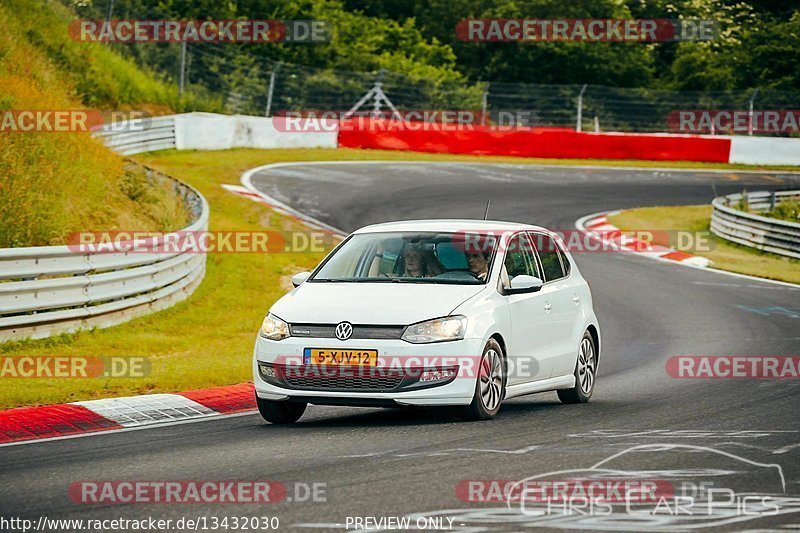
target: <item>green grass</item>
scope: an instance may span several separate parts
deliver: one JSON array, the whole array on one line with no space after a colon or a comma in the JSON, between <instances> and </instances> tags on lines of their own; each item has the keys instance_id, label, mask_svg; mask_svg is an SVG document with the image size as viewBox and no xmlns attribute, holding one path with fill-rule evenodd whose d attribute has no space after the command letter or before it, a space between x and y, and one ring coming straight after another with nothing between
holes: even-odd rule
<instances>
[{"instance_id":1,"label":"green grass","mask_svg":"<svg viewBox=\"0 0 800 533\"><path fill-rule=\"evenodd\" d=\"M623 230L629 231L638 230L682 230L709 236L708 251L686 250L691 253L713 260L713 268L770 279L795 283L800 283L800 261L761 251L726 241L708 233L712 208L708 205L690 206L650 207L628 210L609 217L609 222ZM655 244L669 245L674 243L655 241Z\"/></svg>"},{"instance_id":2,"label":"green grass","mask_svg":"<svg viewBox=\"0 0 800 533\"><path fill-rule=\"evenodd\" d=\"M0 356L149 356L152 372L146 378L84 379L5 379L0 396L0 408L71 401L154 392L166 392L243 382L251 379L250 360L255 336L263 316L273 302L288 290L288 279L294 272L313 268L325 254L306 253L247 254L210 254L205 281L189 299L171 308L109 329L89 331L47 339L0 344ZM240 176L247 169L272 162L335 160L395 160L493 162L516 164L568 164L560 161L499 157L456 156L388 151L340 149L336 150L315 149L269 150L237 149L226 151L167 151L135 156L137 160L193 185L208 199L211 210L211 230L290 230L303 229L294 220L281 216L265 206L223 190L222 184L238 184ZM642 165L642 162L615 162L617 166ZM590 161L572 161L581 164L598 163ZM636 222L637 227L654 227Z\"/></svg>"},{"instance_id":3,"label":"green grass","mask_svg":"<svg viewBox=\"0 0 800 533\"><path fill-rule=\"evenodd\" d=\"M144 231L174 230L183 226L186 218L171 187L154 187L146 182L140 170L125 165L123 160L85 132L1 132L0 137L0 247L13 247L63 244L71 232L125 229ZM36 1L8 0L0 4L0 17L5 23L0 36L0 110L53 110L84 109L88 106L114 106L123 100L130 105L145 102L163 107L170 102L169 88L101 44L75 42L70 39L66 28L72 17L64 6L52 0Z\"/></svg>"},{"instance_id":4,"label":"green grass","mask_svg":"<svg viewBox=\"0 0 800 533\"><path fill-rule=\"evenodd\" d=\"M774 209L769 210L762 214L765 216L796 223L800 223L800 201L791 200L793 201L784 201L777 204Z\"/></svg>"},{"instance_id":5,"label":"green grass","mask_svg":"<svg viewBox=\"0 0 800 533\"><path fill-rule=\"evenodd\" d=\"M24 52L38 56L33 64L26 59L16 64L6 62L5 69L28 72L39 81L56 81L60 84L53 89L63 91L72 99L92 108L111 109L150 108L165 113L190 109L217 110L222 108L222 101L188 93L179 96L177 86L162 79L153 72L143 69L130 59L106 44L76 41L70 36L69 25L76 17L74 12L57 0L3 0L0 13L5 23L4 27ZM46 65L41 63L42 58L48 61Z\"/></svg>"}]
</instances>

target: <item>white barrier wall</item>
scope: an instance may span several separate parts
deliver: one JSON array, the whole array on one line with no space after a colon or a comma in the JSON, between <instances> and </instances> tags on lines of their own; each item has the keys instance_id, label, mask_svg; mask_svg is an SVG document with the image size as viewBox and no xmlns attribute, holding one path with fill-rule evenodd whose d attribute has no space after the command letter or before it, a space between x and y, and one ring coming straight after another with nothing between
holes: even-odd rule
<instances>
[{"instance_id":1,"label":"white barrier wall","mask_svg":"<svg viewBox=\"0 0 800 533\"><path fill-rule=\"evenodd\" d=\"M113 149L125 155L166 148L205 150L221 150L240 147L265 149L280 148L337 148L339 144L338 124L334 121L307 119L296 121L280 118L195 112L185 114L151 118L146 121L144 130L128 131L111 128L96 132ZM800 165L800 139L788 138L737 136L715 136L714 138L731 143L727 161L734 163L757 165ZM665 138L679 137L665 134ZM300 128L304 131L291 131Z\"/></svg>"},{"instance_id":2,"label":"white barrier wall","mask_svg":"<svg viewBox=\"0 0 800 533\"><path fill-rule=\"evenodd\" d=\"M792 138L783 138L732 136L731 141L731 149L729 159L729 163L781 165L800 165L800 139Z\"/></svg>"},{"instance_id":3,"label":"white barrier wall","mask_svg":"<svg viewBox=\"0 0 800 533\"><path fill-rule=\"evenodd\" d=\"M217 150L241 147L266 149L273 148L337 148L338 131L308 131L298 132L282 131L275 126L272 118L238 115L222 115L210 113L190 113L175 116L175 149Z\"/></svg>"}]
</instances>

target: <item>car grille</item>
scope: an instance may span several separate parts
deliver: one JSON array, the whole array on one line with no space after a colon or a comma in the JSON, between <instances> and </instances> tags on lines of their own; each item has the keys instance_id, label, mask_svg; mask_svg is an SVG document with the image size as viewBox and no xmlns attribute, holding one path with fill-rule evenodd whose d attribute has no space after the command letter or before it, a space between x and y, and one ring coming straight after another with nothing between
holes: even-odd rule
<instances>
[{"instance_id":1,"label":"car grille","mask_svg":"<svg viewBox=\"0 0 800 533\"><path fill-rule=\"evenodd\" d=\"M337 392L391 392L399 387L405 376L404 372L396 370L380 369L370 369L362 367L328 367L323 370L300 366L276 366L276 377L288 387L295 389Z\"/></svg>"},{"instance_id":2,"label":"car grille","mask_svg":"<svg viewBox=\"0 0 800 533\"><path fill-rule=\"evenodd\" d=\"M368 339L385 340L400 339L406 326L362 325L353 325L353 332L350 339ZM290 324L291 335L295 337L324 338L336 338L335 332L336 324Z\"/></svg>"}]
</instances>

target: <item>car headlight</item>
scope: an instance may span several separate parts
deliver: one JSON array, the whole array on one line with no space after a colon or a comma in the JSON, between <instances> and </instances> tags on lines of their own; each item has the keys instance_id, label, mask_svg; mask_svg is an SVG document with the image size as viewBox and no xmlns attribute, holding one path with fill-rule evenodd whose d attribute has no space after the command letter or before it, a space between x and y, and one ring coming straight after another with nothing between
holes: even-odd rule
<instances>
[{"instance_id":1,"label":"car headlight","mask_svg":"<svg viewBox=\"0 0 800 533\"><path fill-rule=\"evenodd\" d=\"M412 343L427 343L458 340L463 339L466 331L467 320L465 316L452 316L431 320L411 325L407 327L401 338L406 341Z\"/></svg>"},{"instance_id":2,"label":"car headlight","mask_svg":"<svg viewBox=\"0 0 800 533\"><path fill-rule=\"evenodd\" d=\"M268 339L278 341L289 337L290 335L288 324L279 318L269 313L265 318L260 329L260 334Z\"/></svg>"}]
</instances>

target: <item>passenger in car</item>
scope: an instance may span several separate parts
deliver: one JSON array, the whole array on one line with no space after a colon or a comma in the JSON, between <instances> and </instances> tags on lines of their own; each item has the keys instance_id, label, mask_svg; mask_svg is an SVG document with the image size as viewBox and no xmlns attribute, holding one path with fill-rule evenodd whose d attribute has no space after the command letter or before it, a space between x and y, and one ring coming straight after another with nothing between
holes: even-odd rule
<instances>
[{"instance_id":1,"label":"passenger in car","mask_svg":"<svg viewBox=\"0 0 800 533\"><path fill-rule=\"evenodd\" d=\"M404 270L403 277L432 277L442 273L443 269L435 257L432 252L428 252L416 247L407 247L403 254Z\"/></svg>"},{"instance_id":2,"label":"passenger in car","mask_svg":"<svg viewBox=\"0 0 800 533\"><path fill-rule=\"evenodd\" d=\"M427 277L427 266L424 260L422 251L417 249L407 248L403 255L404 263L404 270L403 277Z\"/></svg>"}]
</instances>

